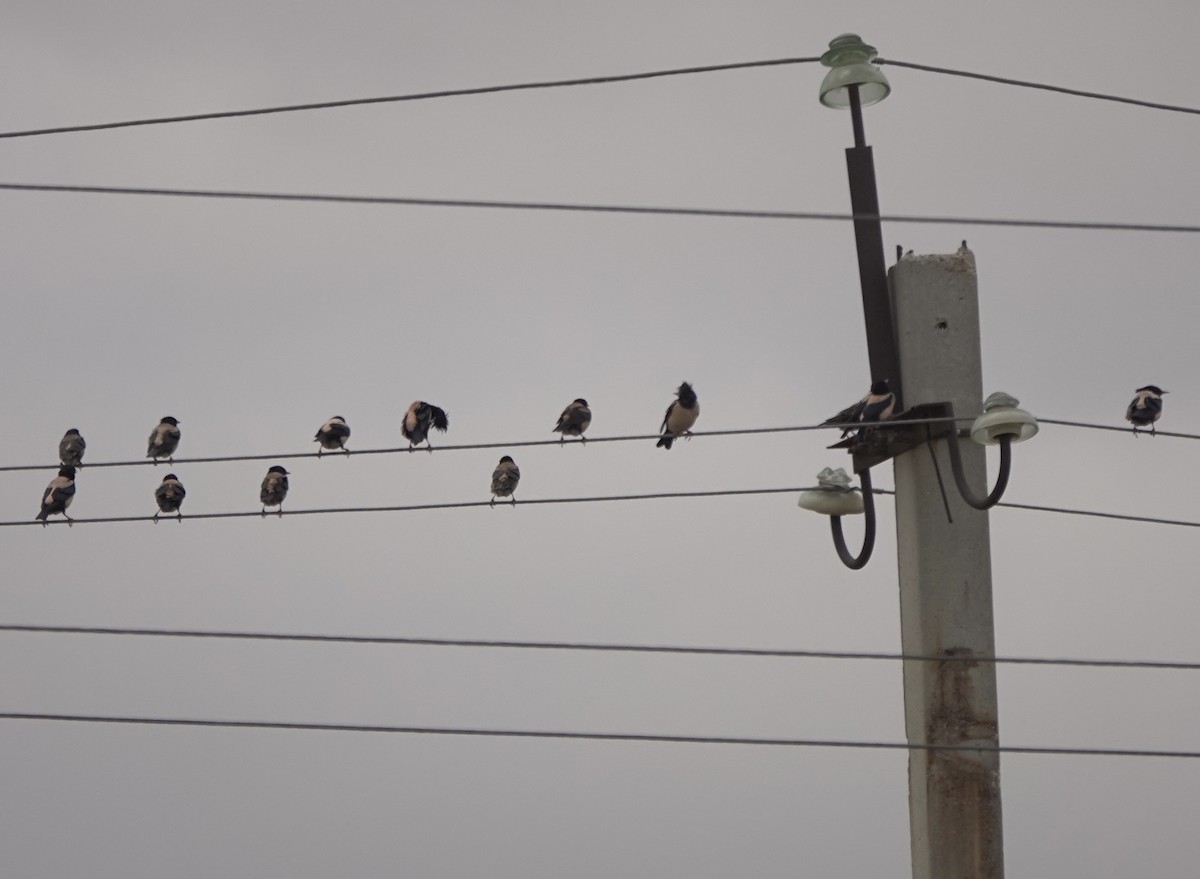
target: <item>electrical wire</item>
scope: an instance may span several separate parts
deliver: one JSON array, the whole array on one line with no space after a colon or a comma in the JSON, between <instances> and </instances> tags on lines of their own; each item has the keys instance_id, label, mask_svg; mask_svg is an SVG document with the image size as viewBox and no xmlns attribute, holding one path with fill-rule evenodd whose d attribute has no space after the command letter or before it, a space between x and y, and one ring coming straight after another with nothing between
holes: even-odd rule
<instances>
[{"instance_id":1,"label":"electrical wire","mask_svg":"<svg viewBox=\"0 0 1200 879\"><path fill-rule=\"evenodd\" d=\"M277 106L237 111L223 111L164 117L143 118L117 122L67 126L39 129L0 132L0 139L5 139L197 121L265 115L375 104L404 102L518 91L616 83L672 76L818 62L820 57L789 58L688 67L637 73L434 91L381 97L361 98Z\"/></svg>"},{"instance_id":2,"label":"electrical wire","mask_svg":"<svg viewBox=\"0 0 1200 879\"><path fill-rule=\"evenodd\" d=\"M1093 517L1160 525L1166 525L1188 527L1200 527L1200 521L1173 519L1122 514L1062 507L1001 501L994 506L1032 511L1047 512L1088 517ZM890 495L895 495L895 491L890 489L873 489L875 494Z\"/></svg>"},{"instance_id":3,"label":"electrical wire","mask_svg":"<svg viewBox=\"0 0 1200 879\"><path fill-rule=\"evenodd\" d=\"M931 655L876 652L640 645L585 642L554 642L486 639L460 639L217 631L204 630L0 624L0 632L31 634L56 634L294 642L537 650L783 658L803 658L840 660L957 662L1082 667L1200 671L1200 662L1028 657L993 657L973 655Z\"/></svg>"},{"instance_id":4,"label":"electrical wire","mask_svg":"<svg viewBox=\"0 0 1200 879\"><path fill-rule=\"evenodd\" d=\"M818 62L821 58L814 56L697 66L627 74L532 82L393 95L264 107L252 109L142 118L122 121L0 132L0 139L9 139L199 121L246 117L388 103L393 103L531 90L617 83L665 77ZM1174 112L1198 114L1200 109L1124 97L916 63L877 58L877 64L904 68L1109 101Z\"/></svg>"},{"instance_id":5,"label":"electrical wire","mask_svg":"<svg viewBox=\"0 0 1200 879\"><path fill-rule=\"evenodd\" d=\"M843 221L876 220L888 223L911 224L1036 228L1097 231L1123 231L1200 234L1200 225L1093 221L1067 221L905 215L894 214L884 215L846 213L662 207L571 203L482 200L262 192L250 191L15 183L0 183L0 190L12 191L151 196L351 204L453 207L544 211L791 220Z\"/></svg>"},{"instance_id":6,"label":"electrical wire","mask_svg":"<svg viewBox=\"0 0 1200 879\"><path fill-rule=\"evenodd\" d=\"M657 433L586 438L586 443L579 440L561 440L557 439L441 445L434 447L392 447L318 453L314 452L297 452L182 458L174 458L169 464L219 463L302 458L347 458L365 455L437 452L543 446L591 445L597 443L658 440L662 435ZM734 429L690 432L690 437L708 437L754 435L822 430L844 430L862 428L861 424L822 423L796 426ZM138 459L88 463L80 469L156 465L154 459ZM874 426L880 429L900 429L913 425L944 423L947 418L927 418L898 420ZM62 464L49 464L0 466L0 472L10 472L59 469ZM960 417L955 421L970 422L974 418Z\"/></svg>"},{"instance_id":7,"label":"electrical wire","mask_svg":"<svg viewBox=\"0 0 1200 879\"><path fill-rule=\"evenodd\" d=\"M335 514L402 512L496 506L491 501L467 501L422 504L281 510L268 512L244 511L190 514L180 518L189 520L280 517ZM797 487L654 493L581 497L523 499L518 502L500 501L499 506L523 506L602 502L620 502L650 500L764 495L822 490L811 487ZM1000 507L1173 526L1200 527L1200 521L1159 518L1002 501L995 506ZM105 524L159 521L152 515L56 519L44 523L35 519L0 521L0 527L12 527L42 525ZM896 495L892 489L872 489L878 495ZM169 521L177 517L167 514L159 517Z\"/></svg>"},{"instance_id":8,"label":"electrical wire","mask_svg":"<svg viewBox=\"0 0 1200 879\"><path fill-rule=\"evenodd\" d=\"M1174 105L1101 93L1085 91L1043 83L1020 80L947 68L881 58L876 58L875 63L879 65L887 65L947 75L969 78L1001 84L1048 91L1075 96L1120 103L1154 109L1189 114L1200 114L1200 109L1178 105Z\"/></svg>"},{"instance_id":9,"label":"electrical wire","mask_svg":"<svg viewBox=\"0 0 1200 879\"><path fill-rule=\"evenodd\" d=\"M443 727L287 722L207 720L203 719L2 712L0 719L15 720L109 724L276 730L374 733L509 738L523 738L672 743L899 750L908 751L966 751L980 753L996 753L1122 757L1200 758L1200 751L1100 748L1021 746L980 744L939 744L869 741L620 733Z\"/></svg>"},{"instance_id":10,"label":"electrical wire","mask_svg":"<svg viewBox=\"0 0 1200 879\"><path fill-rule=\"evenodd\" d=\"M399 512L480 507L494 507L491 501L467 501L460 502L362 507L325 508L271 511L246 511L190 514L181 518L189 520L302 516L332 514ZM634 501L642 500L744 496L802 492L812 488L796 487L682 492L673 492L565 498L546 498L524 499L516 502L500 501L499 506L528 506L552 504ZM53 520L44 524L55 525L148 522L156 521L155 517L143 515ZM32 520L0 521L0 527L43 525L42 521ZM167 514L160 517L168 521L177 517Z\"/></svg>"},{"instance_id":11,"label":"electrical wire","mask_svg":"<svg viewBox=\"0 0 1200 879\"><path fill-rule=\"evenodd\" d=\"M1132 427L1053 419L1038 418L1039 424L1045 424L1108 431L1114 431L1129 435L1132 431ZM1200 435L1196 434L1159 430L1155 430L1154 436L1200 440Z\"/></svg>"}]
</instances>

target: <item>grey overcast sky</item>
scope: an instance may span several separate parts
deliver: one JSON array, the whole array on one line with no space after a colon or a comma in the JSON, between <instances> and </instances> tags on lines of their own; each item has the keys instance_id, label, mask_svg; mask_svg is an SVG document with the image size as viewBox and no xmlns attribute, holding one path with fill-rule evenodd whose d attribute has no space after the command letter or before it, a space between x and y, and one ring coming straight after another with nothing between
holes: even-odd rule
<instances>
[{"instance_id":1,"label":"grey overcast sky","mask_svg":"<svg viewBox=\"0 0 1200 879\"><path fill-rule=\"evenodd\" d=\"M681 379L697 387L705 430L815 423L863 392L869 378L852 230L846 223L225 201L5 192L0 197L0 251L4 272L2 465L52 462L61 433L78 426L92 461L137 459L160 416L181 420L181 457L313 451L312 432L335 412L352 425L351 449L397 446L404 407L423 398L449 410L447 444L542 439L573 397L591 401L595 437L654 432ZM98 725L0 720L0 856L5 877L326 877L905 876L909 871L905 752ZM885 500L875 560L860 573L838 563L824 522L786 495L394 513L0 529L0 623L881 651L899 649L893 512ZM9 4L0 33L0 131L821 54L832 36L855 30L887 57L1183 104L1198 104L1193 54L1200 12L1180 2L603 2L66 2ZM850 117L818 105L823 68L806 64L590 86L0 141L0 181L845 212ZM901 669L895 663L188 640L0 633L0 711L219 719L902 741ZM1005 389L1040 417L1119 425L1134 388L1153 382L1169 390L1162 428L1197 433L1195 235L886 224L885 247L945 254L968 238L979 265L985 390ZM887 67L893 95L865 113L885 213L1196 224L1200 118ZM991 514L997 646L1006 655L1198 660L1194 530L1001 508ZM1002 762L1007 869L1018 877L1195 876L1200 761L1007 755ZM650 442L513 449L523 475L517 498L806 486L823 466L845 464L824 432L697 439L664 453ZM1001 667L1001 740L1014 745L1200 749L1195 672ZM1195 447L1186 440L1049 426L1017 451L1010 501L1195 520ZM289 509L485 500L499 450L294 461ZM73 515L150 515L163 467L83 468ZM266 462L177 465L189 513L254 510ZM32 519L49 471L0 473L0 521Z\"/></svg>"}]
</instances>

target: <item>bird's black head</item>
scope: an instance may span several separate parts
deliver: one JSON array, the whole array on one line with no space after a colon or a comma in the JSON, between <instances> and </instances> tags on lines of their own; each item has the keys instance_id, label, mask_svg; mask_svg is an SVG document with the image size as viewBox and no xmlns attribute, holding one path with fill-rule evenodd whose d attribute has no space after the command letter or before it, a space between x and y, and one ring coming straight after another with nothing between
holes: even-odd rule
<instances>
[{"instance_id":1,"label":"bird's black head","mask_svg":"<svg viewBox=\"0 0 1200 879\"><path fill-rule=\"evenodd\" d=\"M81 434L77 428L72 428L66 431L66 435L70 436L71 435L78 436Z\"/></svg>"},{"instance_id":2,"label":"bird's black head","mask_svg":"<svg viewBox=\"0 0 1200 879\"><path fill-rule=\"evenodd\" d=\"M697 396L692 386L688 382L684 381L679 387L677 391L678 398L681 404L686 408L690 409L696 404Z\"/></svg>"},{"instance_id":3,"label":"bird's black head","mask_svg":"<svg viewBox=\"0 0 1200 879\"><path fill-rule=\"evenodd\" d=\"M334 415L330 420L342 421L343 422L345 421L344 417L339 415Z\"/></svg>"},{"instance_id":4,"label":"bird's black head","mask_svg":"<svg viewBox=\"0 0 1200 879\"><path fill-rule=\"evenodd\" d=\"M76 469L72 466L62 466L58 472L58 476L68 478L74 480L76 473Z\"/></svg>"},{"instance_id":5,"label":"bird's black head","mask_svg":"<svg viewBox=\"0 0 1200 879\"><path fill-rule=\"evenodd\" d=\"M587 407L588 405L587 401L582 398L575 398L574 403L582 405L582 406Z\"/></svg>"},{"instance_id":6,"label":"bird's black head","mask_svg":"<svg viewBox=\"0 0 1200 879\"><path fill-rule=\"evenodd\" d=\"M512 457L506 455L500 459L500 463L515 463Z\"/></svg>"},{"instance_id":7,"label":"bird's black head","mask_svg":"<svg viewBox=\"0 0 1200 879\"><path fill-rule=\"evenodd\" d=\"M1157 395L1161 395L1169 393L1154 385L1148 385L1138 389L1138 392L1148 391Z\"/></svg>"},{"instance_id":8,"label":"bird's black head","mask_svg":"<svg viewBox=\"0 0 1200 879\"><path fill-rule=\"evenodd\" d=\"M885 395L891 392L887 379L881 379L876 381L871 385L870 392L875 395Z\"/></svg>"},{"instance_id":9,"label":"bird's black head","mask_svg":"<svg viewBox=\"0 0 1200 879\"><path fill-rule=\"evenodd\" d=\"M287 472L283 466L276 465L269 468L269 473L278 473L284 475L289 475L288 470Z\"/></svg>"},{"instance_id":10,"label":"bird's black head","mask_svg":"<svg viewBox=\"0 0 1200 879\"><path fill-rule=\"evenodd\" d=\"M174 473L170 473L163 477L163 482L172 481L179 482L178 478Z\"/></svg>"},{"instance_id":11,"label":"bird's black head","mask_svg":"<svg viewBox=\"0 0 1200 879\"><path fill-rule=\"evenodd\" d=\"M161 423L165 423L174 426L178 426L179 422L175 418L170 416L166 416L161 419Z\"/></svg>"}]
</instances>

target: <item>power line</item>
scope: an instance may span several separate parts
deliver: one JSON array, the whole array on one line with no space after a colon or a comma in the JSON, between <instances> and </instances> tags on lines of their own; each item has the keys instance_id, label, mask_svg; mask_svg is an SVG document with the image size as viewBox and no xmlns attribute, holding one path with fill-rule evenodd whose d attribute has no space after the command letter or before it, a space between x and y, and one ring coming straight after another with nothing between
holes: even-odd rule
<instances>
[{"instance_id":1,"label":"power line","mask_svg":"<svg viewBox=\"0 0 1200 879\"><path fill-rule=\"evenodd\" d=\"M1046 424L1099 430L1120 432L1126 434L1131 433L1131 427L1054 419L1038 418L1039 424ZM1160 430L1156 430L1154 435L1158 436L1196 440L1200 440L1200 435L1194 434Z\"/></svg>"},{"instance_id":2,"label":"power line","mask_svg":"<svg viewBox=\"0 0 1200 879\"><path fill-rule=\"evenodd\" d=\"M530 90L607 84L673 76L818 62L820 58L813 56L687 67L629 74L542 81L403 94L275 106L252 109L142 118L113 122L0 132L0 139L9 139L199 121L267 115L387 103L395 103ZM1162 110L1192 114L1200 113L1200 109L1079 90L1047 84L901 61L878 58L877 63L923 71L1128 104Z\"/></svg>"},{"instance_id":3,"label":"power line","mask_svg":"<svg viewBox=\"0 0 1200 879\"><path fill-rule=\"evenodd\" d=\"M0 139L25 137L165 124L285 113L375 104L405 102L517 91L615 83L682 75L817 62L819 57L790 58L689 67L628 74L546 81L446 90L379 97L349 99L278 106L236 111L223 111L164 117L145 118L115 122L4 132L0 132Z\"/></svg>"},{"instance_id":4,"label":"power line","mask_svg":"<svg viewBox=\"0 0 1200 879\"><path fill-rule=\"evenodd\" d=\"M1060 229L1069 230L1146 232L1200 234L1200 225L1091 221L1067 221L902 215L880 215L822 212L778 211L664 207L545 202L453 199L264 192L250 191L12 183L0 183L0 190L90 194L153 196L319 203L421 206L595 213L787 220L841 221L876 220L887 223Z\"/></svg>"},{"instance_id":5,"label":"power line","mask_svg":"<svg viewBox=\"0 0 1200 879\"><path fill-rule=\"evenodd\" d=\"M585 445L589 444L657 440L661 434L637 434L587 438L586 443L551 439L440 445L436 447L413 448L406 446L356 449L351 452L287 452L175 458L166 466L201 464L304 459L348 458L361 456L494 449L509 449L527 447ZM719 437L858 428L859 424L832 424L821 423L778 427L750 428L692 432L692 437ZM1125 427L1038 417L1038 424L1064 426L1129 433L1130 429ZM165 463L147 458L90 462L79 469L154 466ZM875 425L875 429L904 428L915 425L944 423L944 418L907 419ZM0 465L0 473L60 469L61 463ZM1200 440L1200 435L1167 431L1157 431L1157 436ZM975 418L967 416L954 418L956 422L969 423Z\"/></svg>"},{"instance_id":6,"label":"power line","mask_svg":"<svg viewBox=\"0 0 1200 879\"><path fill-rule=\"evenodd\" d=\"M981 80L1001 84L1048 91L1082 97L1126 104L1167 111L1191 114L1200 114L1200 109L1189 107L1155 102L1069 88L1043 83L1021 80L915 63L877 58L876 63L880 65L888 65L935 73Z\"/></svg>"},{"instance_id":7,"label":"power line","mask_svg":"<svg viewBox=\"0 0 1200 879\"><path fill-rule=\"evenodd\" d=\"M190 520L277 517L357 513L403 512L495 506L489 501L465 501L422 504L298 509L268 512L244 511L190 514L181 518ZM498 506L523 506L603 502L621 502L666 499L703 498L791 493L820 489L814 487L772 488L674 492L579 497L522 499L515 504L503 501ZM1173 526L1200 527L1200 521L1159 518L1002 501L995 506L1009 508ZM131 523L158 521L151 515L81 518L47 521L48 525ZM37 519L0 521L0 527L10 527L42 525ZM888 489L873 489L876 495L894 495L896 491Z\"/></svg>"},{"instance_id":8,"label":"power line","mask_svg":"<svg viewBox=\"0 0 1200 879\"><path fill-rule=\"evenodd\" d=\"M305 458L321 459L383 454L429 453L430 447L401 446L358 450L347 452L289 452L274 454L251 454L186 458L175 458L170 464L220 463ZM431 448L433 452L548 446L590 445L598 443L658 440L661 433L586 438L586 443L576 440L564 441L557 439L441 445ZM821 423L795 426L733 429L691 432L692 437L738 436L807 431L857 429L861 424L829 424ZM153 466L157 461L147 458L141 459L93 462L82 465L81 469L108 467ZM878 425L874 429L899 429L914 425L945 423L947 418L902 419ZM0 466L0 472L10 472L60 469L61 463ZM955 421L971 422L973 418L963 417Z\"/></svg>"},{"instance_id":9,"label":"power line","mask_svg":"<svg viewBox=\"0 0 1200 879\"><path fill-rule=\"evenodd\" d=\"M60 634L295 642L535 650L725 656L775 658L806 658L839 660L961 662L1054 666L1200 671L1200 662L1019 657L993 657L969 655L917 655L875 652L640 645L582 642L554 642L486 639L464 639L246 632L205 630L0 624L0 632L35 634Z\"/></svg>"},{"instance_id":10,"label":"power line","mask_svg":"<svg viewBox=\"0 0 1200 879\"><path fill-rule=\"evenodd\" d=\"M399 512L480 507L494 507L490 501L468 501L460 502L362 507L324 508L273 511L265 514L260 511L230 512L190 514L181 518L189 520L299 516L333 514ZM522 499L513 504L507 501L498 502L495 506L527 506L551 504L634 501L660 499L700 498L730 496L745 496L802 492L810 488L797 487L681 492L674 492L566 498L546 498ZM156 521L153 516L117 516L48 521L49 525L148 522ZM0 527L39 525L44 523L34 520L0 521ZM167 515L167 521L175 517Z\"/></svg>"},{"instance_id":11,"label":"power line","mask_svg":"<svg viewBox=\"0 0 1200 879\"><path fill-rule=\"evenodd\" d=\"M1200 751L987 745L983 744L934 744L895 742L652 734L408 726L256 721L229 721L197 719L2 712L0 719L80 723L276 730L402 734L416 735L554 739L606 741L834 748L941 751L964 751L998 753L1124 757L1200 758Z\"/></svg>"},{"instance_id":12,"label":"power line","mask_svg":"<svg viewBox=\"0 0 1200 879\"><path fill-rule=\"evenodd\" d=\"M1200 527L1200 521L1173 519L1103 512L1090 510L1004 501L1000 501L996 506L1033 511L1047 512L1088 517L1094 517L1151 524L1190 527ZM873 492L880 495L896 495L894 490L875 488Z\"/></svg>"}]
</instances>

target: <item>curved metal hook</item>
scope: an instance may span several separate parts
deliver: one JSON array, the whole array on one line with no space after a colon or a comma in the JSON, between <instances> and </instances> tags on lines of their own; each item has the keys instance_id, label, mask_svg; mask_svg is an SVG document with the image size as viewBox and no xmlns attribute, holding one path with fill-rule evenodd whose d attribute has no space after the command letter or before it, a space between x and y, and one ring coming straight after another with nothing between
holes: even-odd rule
<instances>
[{"instance_id":1,"label":"curved metal hook","mask_svg":"<svg viewBox=\"0 0 1200 879\"><path fill-rule=\"evenodd\" d=\"M957 437L953 436L948 438L948 444L954 478L963 499L969 506L979 510L986 510L998 503L1006 488L1011 470L1011 436L1005 435L999 437L1000 453L1000 467L996 485L988 496L982 499L975 495L967 484Z\"/></svg>"},{"instance_id":2,"label":"curved metal hook","mask_svg":"<svg viewBox=\"0 0 1200 879\"><path fill-rule=\"evenodd\" d=\"M870 559L874 547L876 528L876 520L871 479L869 469L859 474L864 507L865 527L862 550L857 557L851 554L846 545L841 523L841 516L831 516L830 520L833 539L839 558L849 569L858 570L864 567Z\"/></svg>"}]
</instances>

